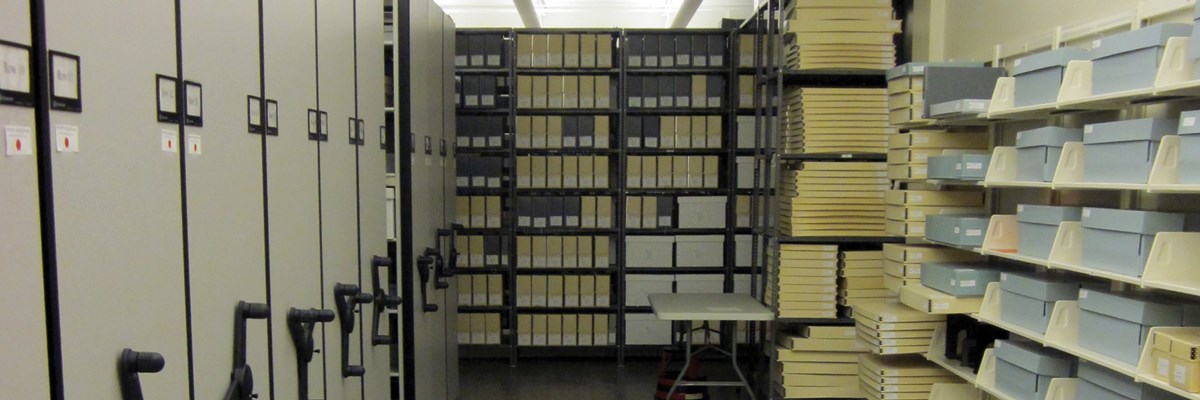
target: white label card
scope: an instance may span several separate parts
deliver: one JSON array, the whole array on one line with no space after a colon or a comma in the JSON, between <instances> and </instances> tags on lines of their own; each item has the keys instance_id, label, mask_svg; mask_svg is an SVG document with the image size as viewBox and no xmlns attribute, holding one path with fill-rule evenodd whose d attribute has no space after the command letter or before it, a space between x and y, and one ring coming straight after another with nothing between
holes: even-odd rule
<instances>
[{"instance_id":1,"label":"white label card","mask_svg":"<svg viewBox=\"0 0 1200 400\"><path fill-rule=\"evenodd\" d=\"M176 132L168 130L163 130L161 133L161 139L162 151L167 152L174 153L178 153L178 144L176 143L178 135Z\"/></svg>"},{"instance_id":2,"label":"white label card","mask_svg":"<svg viewBox=\"0 0 1200 400\"><path fill-rule=\"evenodd\" d=\"M202 155L202 142L201 135L192 133L187 135L187 142L186 144L188 153L194 155Z\"/></svg>"},{"instance_id":3,"label":"white label card","mask_svg":"<svg viewBox=\"0 0 1200 400\"><path fill-rule=\"evenodd\" d=\"M31 127L10 125L5 127L6 145L6 155L10 156L25 155L33 155L33 150L32 132Z\"/></svg>"},{"instance_id":4,"label":"white label card","mask_svg":"<svg viewBox=\"0 0 1200 400\"><path fill-rule=\"evenodd\" d=\"M79 152L78 133L78 127L71 125L57 125L55 129L56 143L56 148L58 152Z\"/></svg>"},{"instance_id":5,"label":"white label card","mask_svg":"<svg viewBox=\"0 0 1200 400\"><path fill-rule=\"evenodd\" d=\"M24 48L0 44L0 76L0 90L12 91L23 93L30 93L30 81L29 50Z\"/></svg>"},{"instance_id":6,"label":"white label card","mask_svg":"<svg viewBox=\"0 0 1200 400\"><path fill-rule=\"evenodd\" d=\"M190 83L186 85L186 102L187 106L186 110L187 116L195 117L199 117L203 115L202 104L202 87L199 85Z\"/></svg>"},{"instance_id":7,"label":"white label card","mask_svg":"<svg viewBox=\"0 0 1200 400\"><path fill-rule=\"evenodd\" d=\"M53 95L56 97L70 99L79 99L79 61L73 58L61 55L52 55L51 62L53 69Z\"/></svg>"},{"instance_id":8,"label":"white label card","mask_svg":"<svg viewBox=\"0 0 1200 400\"><path fill-rule=\"evenodd\" d=\"M177 90L175 81L170 78L164 77L157 77L158 103L158 111L168 113L173 113L177 110L176 106Z\"/></svg>"}]
</instances>

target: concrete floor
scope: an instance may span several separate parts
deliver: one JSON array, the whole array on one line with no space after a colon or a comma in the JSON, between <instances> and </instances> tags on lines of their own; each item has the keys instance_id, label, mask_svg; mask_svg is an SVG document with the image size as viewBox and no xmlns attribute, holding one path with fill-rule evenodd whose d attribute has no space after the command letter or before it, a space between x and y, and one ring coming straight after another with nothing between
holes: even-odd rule
<instances>
[{"instance_id":1,"label":"concrete floor","mask_svg":"<svg viewBox=\"0 0 1200 400\"><path fill-rule=\"evenodd\" d=\"M653 400L655 391L655 378L659 369L658 360L627 360L626 367L618 367L614 359L580 359L574 360L552 359L522 359L517 367L509 367L507 360L460 360L460 376L461 400ZM710 400L739 400L746 397L729 388L710 388ZM725 366L706 361L701 370L702 375L713 371L712 377L723 380L728 378L716 372Z\"/></svg>"}]
</instances>

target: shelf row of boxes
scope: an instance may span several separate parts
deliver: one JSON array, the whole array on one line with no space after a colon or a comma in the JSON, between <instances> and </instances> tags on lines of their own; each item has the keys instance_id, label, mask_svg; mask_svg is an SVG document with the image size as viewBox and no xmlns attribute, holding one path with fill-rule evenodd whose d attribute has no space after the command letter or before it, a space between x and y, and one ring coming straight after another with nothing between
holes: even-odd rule
<instances>
[{"instance_id":1,"label":"shelf row of boxes","mask_svg":"<svg viewBox=\"0 0 1200 400\"><path fill-rule=\"evenodd\" d=\"M726 227L724 212L716 207L724 207L726 198L714 197L631 196L626 196L626 228L635 229L677 228L684 229L720 229ZM738 195L735 199L735 226L739 228L750 227L750 196Z\"/></svg>"},{"instance_id":2,"label":"shelf row of boxes","mask_svg":"<svg viewBox=\"0 0 1200 400\"><path fill-rule=\"evenodd\" d=\"M459 313L457 316L457 344L501 344L502 340L502 326L501 322L502 316L500 313Z\"/></svg>"},{"instance_id":3,"label":"shelf row of boxes","mask_svg":"<svg viewBox=\"0 0 1200 400\"><path fill-rule=\"evenodd\" d=\"M466 108L503 108L508 106L508 94L510 94L510 86L506 77L490 75L467 75L458 77L458 95L456 99L456 104Z\"/></svg>"},{"instance_id":4,"label":"shelf row of boxes","mask_svg":"<svg viewBox=\"0 0 1200 400\"><path fill-rule=\"evenodd\" d=\"M782 336L774 350L777 355L779 373L773 376L773 382L779 392L789 399L808 398L860 398L859 357L866 351L861 342L857 340L854 326L802 326L796 330L781 332Z\"/></svg>"},{"instance_id":5,"label":"shelf row of boxes","mask_svg":"<svg viewBox=\"0 0 1200 400\"><path fill-rule=\"evenodd\" d=\"M838 305L852 307L864 303L887 301L895 297L884 286L883 253L877 250L860 250L858 251L842 251L839 257L838 274Z\"/></svg>"},{"instance_id":6,"label":"shelf row of boxes","mask_svg":"<svg viewBox=\"0 0 1200 400\"><path fill-rule=\"evenodd\" d=\"M626 237L626 268L630 271L641 268L710 268L719 272L724 264L725 250L725 237L720 235L637 236L631 235ZM750 266L751 244L749 235L736 235L735 240L735 266Z\"/></svg>"},{"instance_id":7,"label":"shelf row of boxes","mask_svg":"<svg viewBox=\"0 0 1200 400\"><path fill-rule=\"evenodd\" d=\"M787 169L782 172L781 183L780 225L781 233L791 236L882 236L884 232L884 192L890 187L886 175L886 164L879 162L804 162L800 169Z\"/></svg>"},{"instance_id":8,"label":"shelf row of boxes","mask_svg":"<svg viewBox=\"0 0 1200 400\"><path fill-rule=\"evenodd\" d=\"M502 198L499 196L459 196L455 198L456 206L456 223L468 228L497 228L501 227L503 218Z\"/></svg>"},{"instance_id":9,"label":"shelf row of boxes","mask_svg":"<svg viewBox=\"0 0 1200 400\"><path fill-rule=\"evenodd\" d=\"M518 236L516 240L517 250L517 268L565 268L604 269L609 268L611 263L612 245L609 236Z\"/></svg>"},{"instance_id":10,"label":"shelf row of boxes","mask_svg":"<svg viewBox=\"0 0 1200 400\"><path fill-rule=\"evenodd\" d=\"M616 343L614 316L606 314L518 314L516 332L518 346L605 346Z\"/></svg>"},{"instance_id":11,"label":"shelf row of boxes","mask_svg":"<svg viewBox=\"0 0 1200 400\"><path fill-rule=\"evenodd\" d=\"M950 154L975 153L986 151L988 144L988 135L984 133L939 131L935 130L913 130L906 133L889 136L888 157L888 178L895 180L920 180L928 178L929 158Z\"/></svg>"},{"instance_id":12,"label":"shelf row of boxes","mask_svg":"<svg viewBox=\"0 0 1200 400\"><path fill-rule=\"evenodd\" d=\"M790 68L799 70L818 69L854 69L881 70L891 68L895 62L895 46L892 38L901 31L902 21L894 19L892 4L885 2L877 2L873 4L855 4L850 9L845 3L833 4L798 0L790 3L782 11L788 43L784 50L787 64Z\"/></svg>"},{"instance_id":13,"label":"shelf row of boxes","mask_svg":"<svg viewBox=\"0 0 1200 400\"><path fill-rule=\"evenodd\" d=\"M672 339L673 326L671 321L658 320L653 314L644 314L626 313L626 332L625 340L627 345L669 345L675 343ZM697 332L693 338L693 345L720 344L721 336L719 332L709 332L707 336L703 333ZM749 325L744 322L734 324L736 332L737 343L749 343L747 334ZM716 330L722 326L719 321L692 321L692 329L698 329L706 322L711 329Z\"/></svg>"},{"instance_id":14,"label":"shelf row of boxes","mask_svg":"<svg viewBox=\"0 0 1200 400\"><path fill-rule=\"evenodd\" d=\"M682 76L629 76L625 78L627 103L630 108L721 108L724 103L722 99L726 97L726 80L724 75L684 75Z\"/></svg>"},{"instance_id":15,"label":"shelf row of boxes","mask_svg":"<svg viewBox=\"0 0 1200 400\"><path fill-rule=\"evenodd\" d=\"M517 188L552 188L581 188L585 189L596 188L609 188L609 181L610 165L608 156L518 156L516 160L517 178Z\"/></svg>"},{"instance_id":16,"label":"shelf row of boxes","mask_svg":"<svg viewBox=\"0 0 1200 400\"><path fill-rule=\"evenodd\" d=\"M503 182L507 181L503 157L488 157L468 155L458 155L455 159L456 188L501 188Z\"/></svg>"},{"instance_id":17,"label":"shelf row of boxes","mask_svg":"<svg viewBox=\"0 0 1200 400\"><path fill-rule=\"evenodd\" d=\"M631 188L717 188L721 186L719 173L722 163L721 156L628 156L626 165L627 177L626 187Z\"/></svg>"},{"instance_id":18,"label":"shelf row of boxes","mask_svg":"<svg viewBox=\"0 0 1200 400\"><path fill-rule=\"evenodd\" d=\"M714 269L711 274L650 274L626 273L626 284L625 303L627 307L650 307L648 296L652 294L667 293L720 293L724 291L724 274L718 269ZM750 275L736 274L733 278L733 293L748 294L751 286Z\"/></svg>"},{"instance_id":19,"label":"shelf row of boxes","mask_svg":"<svg viewBox=\"0 0 1200 400\"><path fill-rule=\"evenodd\" d=\"M504 304L504 276L500 274L490 274L488 275L464 275L458 277L458 306L499 306Z\"/></svg>"},{"instance_id":20,"label":"shelf row of boxes","mask_svg":"<svg viewBox=\"0 0 1200 400\"><path fill-rule=\"evenodd\" d=\"M929 262L977 262L983 260L983 256L977 253L940 246L899 244L883 244L884 270L885 274L884 278L885 288L897 295L903 287L909 285L920 285L922 263Z\"/></svg>"},{"instance_id":21,"label":"shelf row of boxes","mask_svg":"<svg viewBox=\"0 0 1200 400\"><path fill-rule=\"evenodd\" d=\"M508 116L484 116L456 115L456 147L461 148L499 148L504 147L505 137L509 131L508 126Z\"/></svg>"},{"instance_id":22,"label":"shelf row of boxes","mask_svg":"<svg viewBox=\"0 0 1200 400\"><path fill-rule=\"evenodd\" d=\"M609 116L605 115L553 116L516 116L516 128L515 132L517 149L536 149L589 148L606 149L610 147L611 128Z\"/></svg>"},{"instance_id":23,"label":"shelf row of boxes","mask_svg":"<svg viewBox=\"0 0 1200 400\"><path fill-rule=\"evenodd\" d=\"M532 34L518 33L517 38L517 68L611 68L614 64L614 33L588 34Z\"/></svg>"},{"instance_id":24,"label":"shelf row of boxes","mask_svg":"<svg viewBox=\"0 0 1200 400\"><path fill-rule=\"evenodd\" d=\"M517 75L517 109L609 109L613 108L611 93L617 93L617 81L608 75Z\"/></svg>"},{"instance_id":25,"label":"shelf row of boxes","mask_svg":"<svg viewBox=\"0 0 1200 400\"><path fill-rule=\"evenodd\" d=\"M719 149L724 147L723 138L723 120L721 115L710 115L708 116L627 116L625 122L625 135L628 148L692 149Z\"/></svg>"},{"instance_id":26,"label":"shelf row of boxes","mask_svg":"<svg viewBox=\"0 0 1200 400\"><path fill-rule=\"evenodd\" d=\"M908 63L891 69L887 71L889 121L896 126L907 126L932 123L931 106L966 99L991 99L997 80L1006 74L1004 68L987 68L976 62L940 62L938 63Z\"/></svg>"},{"instance_id":27,"label":"shelf row of boxes","mask_svg":"<svg viewBox=\"0 0 1200 400\"><path fill-rule=\"evenodd\" d=\"M727 38L724 33L710 34L689 34L671 33L631 34L626 35L627 46L626 53L628 60L628 66L632 68L648 68L721 67L725 65L725 55L727 51Z\"/></svg>"},{"instance_id":28,"label":"shelf row of boxes","mask_svg":"<svg viewBox=\"0 0 1200 400\"><path fill-rule=\"evenodd\" d=\"M459 32L455 44L455 67L460 68L500 68L506 66L509 53L504 33L465 33Z\"/></svg>"},{"instance_id":29,"label":"shelf row of boxes","mask_svg":"<svg viewBox=\"0 0 1200 400\"><path fill-rule=\"evenodd\" d=\"M883 89L861 88L823 88L797 87L787 90L783 99L786 113L784 121L782 149L786 153L885 153L890 135L897 133L896 129L888 126L886 118L886 94Z\"/></svg>"},{"instance_id":30,"label":"shelf row of boxes","mask_svg":"<svg viewBox=\"0 0 1200 400\"><path fill-rule=\"evenodd\" d=\"M456 261L458 268L492 268L509 266L509 250L511 245L507 236L499 235L455 235L455 248L460 254Z\"/></svg>"},{"instance_id":31,"label":"shelf row of boxes","mask_svg":"<svg viewBox=\"0 0 1200 400\"><path fill-rule=\"evenodd\" d=\"M920 190L890 190L885 193L886 213L886 234L894 236L925 238L928 231L927 222L930 216L945 215L977 215L985 212L984 193L978 190L969 189L950 191Z\"/></svg>"},{"instance_id":32,"label":"shelf row of boxes","mask_svg":"<svg viewBox=\"0 0 1200 400\"><path fill-rule=\"evenodd\" d=\"M533 197L519 196L514 201L513 211L517 218L517 226L523 228L564 228L605 229L613 227L613 198L605 196L543 196Z\"/></svg>"},{"instance_id":33,"label":"shelf row of boxes","mask_svg":"<svg viewBox=\"0 0 1200 400\"><path fill-rule=\"evenodd\" d=\"M517 297L517 307L526 307L572 308L585 307L610 307L612 288L612 282L609 275L541 275L525 276L516 276L517 286L515 290Z\"/></svg>"}]
</instances>

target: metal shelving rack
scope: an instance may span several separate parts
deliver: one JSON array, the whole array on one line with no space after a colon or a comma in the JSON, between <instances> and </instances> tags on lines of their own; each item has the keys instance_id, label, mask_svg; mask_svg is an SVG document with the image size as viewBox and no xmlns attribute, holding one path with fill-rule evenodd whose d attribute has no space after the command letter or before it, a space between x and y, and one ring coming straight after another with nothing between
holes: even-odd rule
<instances>
[{"instance_id":1,"label":"metal shelving rack","mask_svg":"<svg viewBox=\"0 0 1200 400\"><path fill-rule=\"evenodd\" d=\"M903 237L790 237L779 235L775 211L781 195L777 188L777 182L784 164L808 161L886 161L886 154L784 154L778 150L778 144L782 142L782 97L785 86L846 87L886 87L885 71L847 70L787 70L785 66L783 38L785 34L784 11L787 0L765 0L751 17L742 22L736 33L752 36L754 41L753 67L737 67L737 73L754 74L753 106L755 146L754 185L750 192L753 199L767 199L762 205L756 200L751 205L751 215L756 227L753 243L752 294L765 303L768 278L764 275L771 272L765 262L773 262L773 268L778 268L778 261L769 257L770 251L782 244L831 244L855 246L905 242ZM758 341L767 347L761 349L768 357L768 371L773 375L776 362L775 346L778 328L785 326L808 325L853 325L853 318L842 317L834 319L780 318L758 333ZM759 388L770 399L782 399L771 385L772 377L766 376ZM901 11L903 0L893 0L893 8ZM898 62L904 62L902 47L898 46ZM738 115L750 115L750 110L739 110ZM768 305L778 314L777 299L774 305Z\"/></svg>"},{"instance_id":2,"label":"metal shelving rack","mask_svg":"<svg viewBox=\"0 0 1200 400\"><path fill-rule=\"evenodd\" d=\"M506 75L510 90L508 107L482 108L458 108L459 115L507 115L504 148L457 148L456 154L501 157L513 160L520 156L541 155L583 155L616 157L610 169L609 189L517 189L516 169L510 165L504 173L508 180L503 188L458 188L459 195L498 195L504 197L505 216L502 228L462 228L460 234L504 235L510 238L509 264L501 267L458 269L461 274L505 274L504 306L459 306L460 312L500 312L505 322L501 345L462 345L460 350L463 357L507 358L513 366L522 357L568 356L597 357L615 356L622 366L626 357L654 355L661 346L626 346L625 319L626 313L649 313L649 307L630 307L625 304L626 274L673 275L724 274L724 291L733 291L735 274L752 274L755 268L736 265L735 235L752 233L753 229L736 227L736 196L750 194L750 189L736 190L735 160L738 155L749 155L750 150L737 150L735 88L737 72L732 43L732 30L656 30L460 29L459 34L499 34L504 36L506 53L501 68L459 68L457 75ZM611 75L617 82L613 100L616 106L610 109L518 109L515 88L518 74L543 75ZM612 34L615 42L613 46L614 68L517 68L516 38L518 34L552 34L556 33ZM636 196L724 196L726 200L726 228L708 229L630 229L625 224L625 195ZM696 68L628 68L626 49L629 35L672 33L724 35L726 39L725 66ZM725 255L719 268L625 268L625 237L631 235L724 235ZM611 119L610 148L580 149L517 149L513 130L518 115L608 115ZM721 108L674 108L632 109L627 106L627 76L656 76L682 74L722 75L727 82ZM625 120L631 116L655 116L721 115L724 119L723 148L714 149L673 149L629 148L625 135ZM605 346L546 347L538 346L517 346L517 313L545 314L550 313L613 314L616 342ZM613 198L613 228L599 229L553 228L519 228L511 205L518 196L543 196L605 196ZM554 235L609 236L614 254L610 255L610 267L585 269L517 268L515 238L524 235ZM719 188L643 189L626 187L627 157L632 156L718 156L723 157ZM517 307L516 277L520 275L585 275L606 274L613 279L609 307L575 307L569 308Z\"/></svg>"}]
</instances>

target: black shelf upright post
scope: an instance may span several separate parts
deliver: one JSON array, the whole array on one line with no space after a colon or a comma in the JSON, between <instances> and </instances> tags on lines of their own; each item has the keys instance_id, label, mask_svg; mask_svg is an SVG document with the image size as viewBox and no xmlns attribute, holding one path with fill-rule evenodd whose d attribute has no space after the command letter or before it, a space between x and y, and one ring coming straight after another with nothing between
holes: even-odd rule
<instances>
[{"instance_id":1,"label":"black shelf upright post","mask_svg":"<svg viewBox=\"0 0 1200 400\"><path fill-rule=\"evenodd\" d=\"M508 260L506 264L507 274L507 304L509 335L509 361L510 367L516 367L519 359L519 332L517 308L517 282L516 265L518 257L517 250L517 217L514 206L517 202L516 139L515 135L518 88L516 70L517 66L517 38L515 29L509 29L506 33L506 42L507 54L504 58L508 75L509 98L508 105L508 117L506 123L504 135L504 143L507 147L508 152L507 157L509 162L508 171L508 182L509 196L506 241L502 239L502 243L507 243Z\"/></svg>"},{"instance_id":2,"label":"black shelf upright post","mask_svg":"<svg viewBox=\"0 0 1200 400\"><path fill-rule=\"evenodd\" d=\"M617 198L613 199L614 207L612 218L617 230L614 246L616 253L616 292L609 301L617 301L617 315L614 322L616 334L618 366L624 367L626 354L626 324L625 317L626 309L625 292L627 288L626 281L626 224L627 158L628 148L624 130L628 107L626 93L628 57L624 50L629 47L627 30L621 29L616 34L614 42L619 71L616 97L616 101L619 111L615 122L616 140L619 144L616 183L619 187ZM610 185L614 183L614 179L610 177ZM609 129L613 129L612 123Z\"/></svg>"},{"instance_id":3,"label":"black shelf upright post","mask_svg":"<svg viewBox=\"0 0 1200 400\"><path fill-rule=\"evenodd\" d=\"M737 157L737 134L736 129L737 107L736 97L737 89L737 62L735 48L735 30L728 30L722 33L726 42L726 48L723 57L726 63L726 74L723 104L725 108L722 127L723 131L722 137L725 161L724 176L726 191L726 220L725 224L723 261L724 269L724 292L733 294L736 284L734 271L738 267L736 259L737 205L738 172ZM738 337L737 323L722 327L722 346L737 345Z\"/></svg>"}]
</instances>

